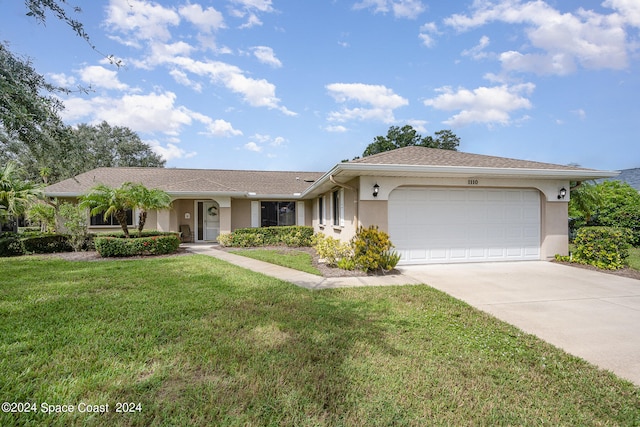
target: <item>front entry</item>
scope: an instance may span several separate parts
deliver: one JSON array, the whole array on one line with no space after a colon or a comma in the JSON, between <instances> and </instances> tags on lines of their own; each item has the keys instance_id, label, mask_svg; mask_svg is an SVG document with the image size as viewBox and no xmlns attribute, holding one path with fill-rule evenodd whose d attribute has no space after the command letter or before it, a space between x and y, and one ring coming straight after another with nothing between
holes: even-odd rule
<instances>
[{"instance_id":1,"label":"front entry","mask_svg":"<svg viewBox=\"0 0 640 427\"><path fill-rule=\"evenodd\" d=\"M197 204L197 241L213 241L217 240L220 230L220 225L219 206L217 202L213 201L199 201Z\"/></svg>"}]
</instances>

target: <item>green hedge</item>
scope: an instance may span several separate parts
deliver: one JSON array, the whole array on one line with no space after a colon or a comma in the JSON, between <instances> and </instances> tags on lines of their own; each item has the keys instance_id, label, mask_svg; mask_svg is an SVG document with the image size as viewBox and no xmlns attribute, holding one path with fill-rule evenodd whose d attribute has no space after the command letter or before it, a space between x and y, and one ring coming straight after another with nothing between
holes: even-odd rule
<instances>
[{"instance_id":1,"label":"green hedge","mask_svg":"<svg viewBox=\"0 0 640 427\"><path fill-rule=\"evenodd\" d=\"M94 244L97 252L103 257L125 257L143 255L158 255L175 253L178 249L180 244L180 240L177 233L156 233L148 237L140 237L122 238L119 236L106 236L102 235L94 237Z\"/></svg>"},{"instance_id":2,"label":"green hedge","mask_svg":"<svg viewBox=\"0 0 640 427\"><path fill-rule=\"evenodd\" d=\"M602 269L616 270L626 266L629 253L629 248L633 235L630 229L622 228L597 226L595 227L584 227L578 230L576 237L574 241L575 246L575 250L573 254L573 260L579 263L592 265Z\"/></svg>"},{"instance_id":3,"label":"green hedge","mask_svg":"<svg viewBox=\"0 0 640 427\"><path fill-rule=\"evenodd\" d=\"M9 233L3 233L0 237L0 257L17 256L28 254L40 254L62 252L68 252L73 250L69 242L69 236L61 234L55 234L36 232L28 232L23 234Z\"/></svg>"},{"instance_id":4,"label":"green hedge","mask_svg":"<svg viewBox=\"0 0 640 427\"><path fill-rule=\"evenodd\" d=\"M47 234L43 235L26 237L21 239L26 254L40 254L45 253L68 252L74 251L69 241L69 236L61 234Z\"/></svg>"},{"instance_id":5,"label":"green hedge","mask_svg":"<svg viewBox=\"0 0 640 427\"><path fill-rule=\"evenodd\" d=\"M229 234L223 234L218 237L218 241L222 246L237 247L248 247L263 246L282 245L296 247L302 247L311 246L314 232L312 227L308 226L276 226L272 227L250 228L237 229Z\"/></svg>"},{"instance_id":6,"label":"green hedge","mask_svg":"<svg viewBox=\"0 0 640 427\"><path fill-rule=\"evenodd\" d=\"M24 254L24 248L18 234L10 232L0 234L0 257L19 256Z\"/></svg>"}]
</instances>

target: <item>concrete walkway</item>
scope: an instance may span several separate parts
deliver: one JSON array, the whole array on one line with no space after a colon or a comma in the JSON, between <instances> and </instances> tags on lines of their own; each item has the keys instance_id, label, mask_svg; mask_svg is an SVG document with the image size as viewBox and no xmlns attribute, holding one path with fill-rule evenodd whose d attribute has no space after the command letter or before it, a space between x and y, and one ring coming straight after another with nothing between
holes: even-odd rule
<instances>
[{"instance_id":1,"label":"concrete walkway","mask_svg":"<svg viewBox=\"0 0 640 427\"><path fill-rule=\"evenodd\" d=\"M213 248L211 245L193 244L182 244L189 252L207 255L226 261L235 265L292 283L298 286L313 290L350 287L367 286L384 286L414 284L419 284L424 283L416 278L411 278L401 274L380 276L346 277L327 278L311 274L234 254Z\"/></svg>"},{"instance_id":2,"label":"concrete walkway","mask_svg":"<svg viewBox=\"0 0 640 427\"><path fill-rule=\"evenodd\" d=\"M584 359L640 386L640 281L599 272L542 261L407 266L399 267L400 274L394 275L338 278L325 278L218 250L208 245L185 245L190 252L213 256L239 266L289 282L308 289L321 289L364 286L379 286L427 284L540 338L574 355Z\"/></svg>"}]
</instances>

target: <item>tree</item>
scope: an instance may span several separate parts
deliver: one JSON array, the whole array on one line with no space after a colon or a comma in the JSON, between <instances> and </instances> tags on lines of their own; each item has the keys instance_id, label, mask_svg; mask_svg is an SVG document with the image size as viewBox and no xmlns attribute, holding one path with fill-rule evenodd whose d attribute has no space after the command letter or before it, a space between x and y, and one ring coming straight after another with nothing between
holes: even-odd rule
<instances>
[{"instance_id":1,"label":"tree","mask_svg":"<svg viewBox=\"0 0 640 427\"><path fill-rule=\"evenodd\" d=\"M596 184L585 182L575 189L571 190L569 206L569 217L580 222L583 225L590 225L593 217L597 210L602 204L602 199Z\"/></svg>"},{"instance_id":2,"label":"tree","mask_svg":"<svg viewBox=\"0 0 640 427\"><path fill-rule=\"evenodd\" d=\"M5 166L0 168L0 222L7 222L24 213L29 205L37 199L43 196L42 186L30 182L23 179L20 175L20 170L15 162L8 162Z\"/></svg>"},{"instance_id":3,"label":"tree","mask_svg":"<svg viewBox=\"0 0 640 427\"><path fill-rule=\"evenodd\" d=\"M171 205L171 197L165 191L158 189L149 189L141 184L135 184L127 183L127 188L131 195L134 206L139 209L138 236L141 236L142 231L146 222L148 210L168 209Z\"/></svg>"},{"instance_id":4,"label":"tree","mask_svg":"<svg viewBox=\"0 0 640 427\"><path fill-rule=\"evenodd\" d=\"M51 158L55 153L57 161L69 150L69 129L63 122L58 113L64 107L56 95L69 92L65 89L49 84L44 77L35 71L29 61L18 57L8 50L4 44L0 42L0 163L5 163L11 160L17 161L30 179L37 179L39 170L47 166L51 168L53 177L64 165L60 162L51 162Z\"/></svg>"},{"instance_id":5,"label":"tree","mask_svg":"<svg viewBox=\"0 0 640 427\"><path fill-rule=\"evenodd\" d=\"M622 227L631 229L633 235L632 244L636 247L640 246L640 193L628 184L616 180L612 181L605 181L597 184L596 189L603 201L594 214L592 221L593 225Z\"/></svg>"},{"instance_id":6,"label":"tree","mask_svg":"<svg viewBox=\"0 0 640 427\"><path fill-rule=\"evenodd\" d=\"M419 146L457 151L457 147L459 146L460 140L451 130L442 130L435 132L436 139L430 136L422 137L411 125L406 125L401 128L395 126L391 126L388 131L387 136L376 136L373 143L367 146L362 155L364 157L375 154L409 146Z\"/></svg>"},{"instance_id":7,"label":"tree","mask_svg":"<svg viewBox=\"0 0 640 427\"><path fill-rule=\"evenodd\" d=\"M116 218L126 238L130 238L127 222L127 211L135 207L131 194L126 183L118 188L113 188L103 184L100 184L93 188L85 195L81 196L79 206L83 208L89 208L91 215L103 214L106 221L112 215Z\"/></svg>"},{"instance_id":8,"label":"tree","mask_svg":"<svg viewBox=\"0 0 640 427\"><path fill-rule=\"evenodd\" d=\"M75 157L76 164L72 166L75 172L71 176L99 167L164 167L165 163L161 156L153 152L150 146L144 143L135 132L126 127L111 126L104 120L101 124L94 126L86 124L81 124L72 131L72 144L79 156Z\"/></svg>"}]
</instances>

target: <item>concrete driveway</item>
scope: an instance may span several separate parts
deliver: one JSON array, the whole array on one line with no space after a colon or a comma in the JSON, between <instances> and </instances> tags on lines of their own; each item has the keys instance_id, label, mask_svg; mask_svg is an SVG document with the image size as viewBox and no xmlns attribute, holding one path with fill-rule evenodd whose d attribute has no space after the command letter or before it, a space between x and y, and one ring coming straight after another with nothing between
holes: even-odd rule
<instances>
[{"instance_id":1,"label":"concrete driveway","mask_svg":"<svg viewBox=\"0 0 640 427\"><path fill-rule=\"evenodd\" d=\"M640 281L574 267L540 261L521 262L404 266L399 268L402 274L443 291L546 341L640 386Z\"/></svg>"}]
</instances>

